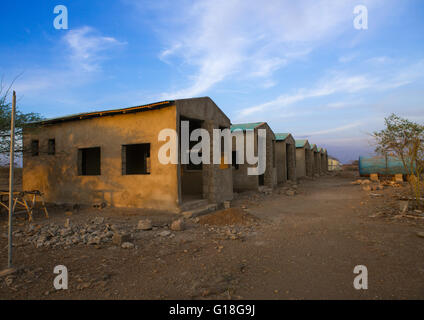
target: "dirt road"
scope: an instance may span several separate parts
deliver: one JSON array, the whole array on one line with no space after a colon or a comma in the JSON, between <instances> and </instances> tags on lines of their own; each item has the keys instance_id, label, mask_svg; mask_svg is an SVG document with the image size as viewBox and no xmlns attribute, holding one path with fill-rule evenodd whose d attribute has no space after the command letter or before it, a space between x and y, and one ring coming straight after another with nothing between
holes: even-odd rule
<instances>
[{"instance_id":1,"label":"dirt road","mask_svg":"<svg viewBox=\"0 0 424 320\"><path fill-rule=\"evenodd\" d=\"M237 207L245 207L249 213L259 218L258 222L246 225L214 226L201 224L198 220L188 221L186 230L173 232L166 236L160 235L175 216L157 216L154 230L137 232L133 236L134 249L124 249L111 244L70 246L66 248L37 248L17 237L15 251L16 265L22 268L14 277L0 279L0 299L104 299L274 299L424 299L424 239L417 236L417 232L424 231L424 219L410 220L375 214L390 204L391 194L398 191L387 188L378 192L385 196L372 197L358 186L351 184L352 176L325 176L314 180L303 181L298 186L298 194L290 197L276 190L270 195L242 195L233 203ZM83 212L71 217L73 221L86 220L102 214L108 223L136 225L141 216L134 214L119 215L114 210ZM60 264L67 266L69 273L69 290L56 291L53 287L53 267ZM353 270L356 265L365 265L368 270L368 290L354 290L353 283L355 276ZM1 222L0 255L5 264L7 252L6 230L6 221L3 216ZM59 211L48 222L62 224L67 217ZM26 223L18 223L17 228L26 228Z\"/></svg>"}]
</instances>

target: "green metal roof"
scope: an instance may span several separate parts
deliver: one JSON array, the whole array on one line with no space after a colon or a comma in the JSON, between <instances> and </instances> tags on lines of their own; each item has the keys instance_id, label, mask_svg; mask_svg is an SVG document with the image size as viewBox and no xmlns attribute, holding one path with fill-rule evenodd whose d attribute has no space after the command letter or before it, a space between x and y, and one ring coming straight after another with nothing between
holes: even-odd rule
<instances>
[{"instance_id":1,"label":"green metal roof","mask_svg":"<svg viewBox=\"0 0 424 320\"><path fill-rule=\"evenodd\" d=\"M314 150L317 150L317 148L316 144L312 144L311 146L310 144L310 149L312 150L316 149Z\"/></svg>"},{"instance_id":2,"label":"green metal roof","mask_svg":"<svg viewBox=\"0 0 424 320\"><path fill-rule=\"evenodd\" d=\"M283 141L291 134L289 133L275 133L276 140L279 141Z\"/></svg>"},{"instance_id":3,"label":"green metal roof","mask_svg":"<svg viewBox=\"0 0 424 320\"><path fill-rule=\"evenodd\" d=\"M253 123L249 123L235 124L231 125L231 132L235 131L236 130L240 130L244 131L249 130L253 130L260 125L264 123L265 122L257 122Z\"/></svg>"},{"instance_id":4,"label":"green metal roof","mask_svg":"<svg viewBox=\"0 0 424 320\"><path fill-rule=\"evenodd\" d=\"M317 152L321 152L322 150L322 148L320 147L316 149L319 151Z\"/></svg>"},{"instance_id":5,"label":"green metal roof","mask_svg":"<svg viewBox=\"0 0 424 320\"><path fill-rule=\"evenodd\" d=\"M307 140L295 140L296 146L296 148L301 148L305 147L306 143L309 141Z\"/></svg>"}]
</instances>

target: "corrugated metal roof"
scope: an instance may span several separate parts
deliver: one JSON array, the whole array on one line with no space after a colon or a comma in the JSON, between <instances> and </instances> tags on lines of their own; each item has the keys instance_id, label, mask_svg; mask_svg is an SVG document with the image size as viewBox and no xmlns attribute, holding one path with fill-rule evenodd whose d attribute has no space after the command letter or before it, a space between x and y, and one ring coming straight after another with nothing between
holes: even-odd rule
<instances>
[{"instance_id":1,"label":"corrugated metal roof","mask_svg":"<svg viewBox=\"0 0 424 320\"><path fill-rule=\"evenodd\" d=\"M236 130L241 130L245 131L248 130L253 130L260 125L264 123L265 122L257 122L253 123L249 123L235 124L231 125L231 132L235 131Z\"/></svg>"},{"instance_id":2,"label":"corrugated metal roof","mask_svg":"<svg viewBox=\"0 0 424 320\"><path fill-rule=\"evenodd\" d=\"M160 102L138 106L126 108L92 112L76 114L44 120L38 122L34 122L34 124L51 124L69 121L88 119L90 118L120 114L139 112L153 110L162 108L167 107L173 105L176 101L164 101Z\"/></svg>"},{"instance_id":3,"label":"corrugated metal roof","mask_svg":"<svg viewBox=\"0 0 424 320\"><path fill-rule=\"evenodd\" d=\"M283 141L291 134L289 133L275 133L276 140L279 141Z\"/></svg>"},{"instance_id":4,"label":"corrugated metal roof","mask_svg":"<svg viewBox=\"0 0 424 320\"><path fill-rule=\"evenodd\" d=\"M295 140L296 146L296 148L303 148L305 146L308 141L309 140Z\"/></svg>"}]
</instances>

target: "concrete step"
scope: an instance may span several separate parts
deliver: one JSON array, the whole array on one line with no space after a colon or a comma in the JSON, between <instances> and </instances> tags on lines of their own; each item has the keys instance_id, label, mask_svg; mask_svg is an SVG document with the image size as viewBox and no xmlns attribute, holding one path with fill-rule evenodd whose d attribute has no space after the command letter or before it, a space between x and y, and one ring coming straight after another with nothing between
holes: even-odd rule
<instances>
[{"instance_id":1,"label":"concrete step","mask_svg":"<svg viewBox=\"0 0 424 320\"><path fill-rule=\"evenodd\" d=\"M215 203L211 204L209 204L205 206L200 207L195 209L182 212L182 215L186 218L192 218L200 216L216 210L217 210L217 204Z\"/></svg>"},{"instance_id":2,"label":"concrete step","mask_svg":"<svg viewBox=\"0 0 424 320\"><path fill-rule=\"evenodd\" d=\"M198 200L193 200L185 202L180 206L180 212L183 212L193 210L200 207L203 207L209 204L207 199L196 199Z\"/></svg>"}]
</instances>

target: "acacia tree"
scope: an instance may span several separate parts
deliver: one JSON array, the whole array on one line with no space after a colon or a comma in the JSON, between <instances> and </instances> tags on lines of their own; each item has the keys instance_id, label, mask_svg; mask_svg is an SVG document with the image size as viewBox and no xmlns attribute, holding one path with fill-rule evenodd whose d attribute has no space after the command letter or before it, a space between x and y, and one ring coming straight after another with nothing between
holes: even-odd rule
<instances>
[{"instance_id":1,"label":"acacia tree","mask_svg":"<svg viewBox=\"0 0 424 320\"><path fill-rule=\"evenodd\" d=\"M409 176L408 181L410 185L412 194L416 201L418 206L421 206L421 191L422 185L421 180L424 167L424 126L400 117L392 113L389 117L385 118L385 129L372 133L377 143L376 152L385 155L392 154L401 160Z\"/></svg>"},{"instance_id":2,"label":"acacia tree","mask_svg":"<svg viewBox=\"0 0 424 320\"><path fill-rule=\"evenodd\" d=\"M10 101L10 95L11 89L13 82L10 86L6 87L3 85L3 81L0 81L0 156L8 154L10 151L10 129L12 105ZM37 113L25 113L21 112L17 107L16 109L15 122L15 152L21 153L23 152L22 135L24 128L30 126L32 122L42 120L42 117Z\"/></svg>"}]
</instances>

